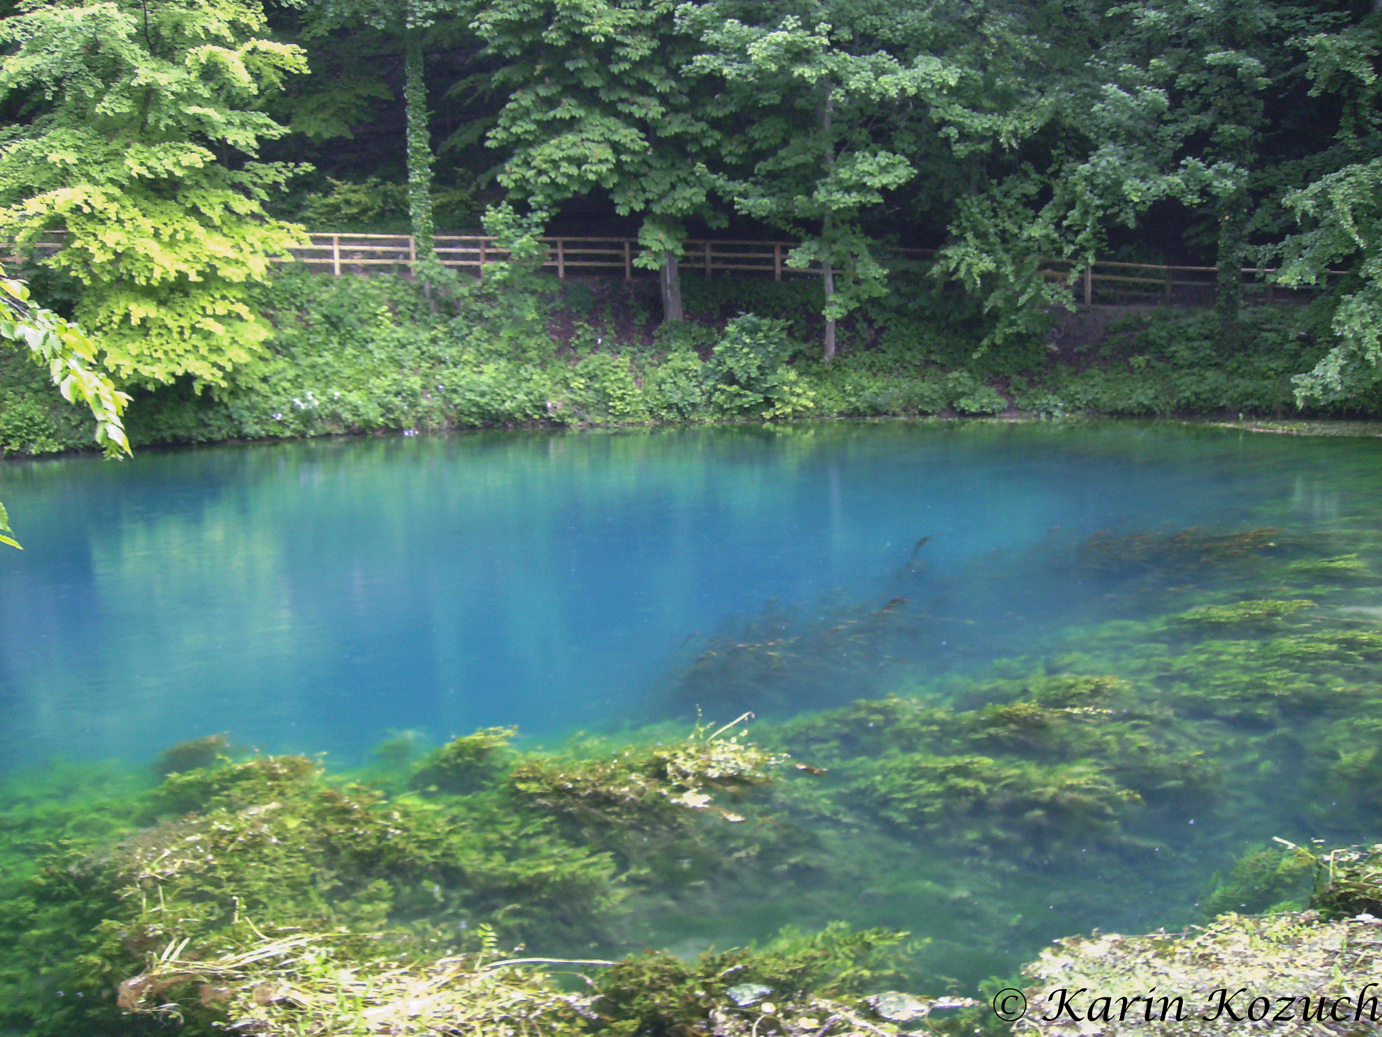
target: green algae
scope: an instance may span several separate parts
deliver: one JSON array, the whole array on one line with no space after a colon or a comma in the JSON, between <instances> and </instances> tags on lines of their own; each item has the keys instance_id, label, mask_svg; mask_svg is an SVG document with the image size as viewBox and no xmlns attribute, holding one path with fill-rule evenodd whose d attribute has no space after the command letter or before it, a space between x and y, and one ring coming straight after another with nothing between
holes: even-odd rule
<instances>
[{"instance_id":1,"label":"green algae","mask_svg":"<svg viewBox=\"0 0 1382 1037\"><path fill-rule=\"evenodd\" d=\"M1275 601L1271 600L1251 600L1223 605L1202 606L1171 617L1168 622L1179 625L1216 627L1247 626L1260 628L1274 625L1277 620L1293 615L1303 609L1316 607L1316 603L1308 600Z\"/></svg>"},{"instance_id":2,"label":"green algae","mask_svg":"<svg viewBox=\"0 0 1382 1037\"><path fill-rule=\"evenodd\" d=\"M211 767L222 757L230 758L231 746L227 731L177 743L162 751L153 763L153 772L160 778L170 774Z\"/></svg>"},{"instance_id":3,"label":"green algae","mask_svg":"<svg viewBox=\"0 0 1382 1037\"><path fill-rule=\"evenodd\" d=\"M461 794L475 792L493 783L507 771L515 755L507 747L517 732L516 726L484 729L452 740L445 745L429 753L410 778L409 787L420 790ZM405 764L409 761L405 758L399 762Z\"/></svg>"},{"instance_id":4,"label":"green algae","mask_svg":"<svg viewBox=\"0 0 1382 1037\"><path fill-rule=\"evenodd\" d=\"M1318 862L1313 855L1295 846L1264 846L1250 851L1237 860L1227 877L1214 876L1210 891L1201 904L1207 919L1212 920L1223 913L1257 914L1286 910L1300 911L1305 908Z\"/></svg>"},{"instance_id":5,"label":"green algae","mask_svg":"<svg viewBox=\"0 0 1382 1037\"><path fill-rule=\"evenodd\" d=\"M1336 580L1348 580L1368 578L1374 575L1371 567L1355 553L1327 558L1311 558L1301 559L1288 563L1286 567L1287 573L1308 578L1320 578Z\"/></svg>"},{"instance_id":6,"label":"green algae","mask_svg":"<svg viewBox=\"0 0 1382 1037\"><path fill-rule=\"evenodd\" d=\"M1134 791L1120 787L1094 765L1081 763L1050 766L997 760L984 756L935 756L927 754L908 754L883 758L876 775L858 784L859 799L885 820L928 839L956 842L992 852L1005 849L1022 854L1045 855L1056 841L1082 840L1113 828L1121 815L1141 799Z\"/></svg>"}]
</instances>

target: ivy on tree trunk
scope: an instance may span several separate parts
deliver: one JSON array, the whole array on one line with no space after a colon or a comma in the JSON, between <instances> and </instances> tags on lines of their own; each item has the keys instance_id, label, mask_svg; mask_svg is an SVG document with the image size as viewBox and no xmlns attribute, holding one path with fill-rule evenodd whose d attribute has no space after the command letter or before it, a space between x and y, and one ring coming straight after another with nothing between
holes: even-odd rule
<instances>
[{"instance_id":1,"label":"ivy on tree trunk","mask_svg":"<svg viewBox=\"0 0 1382 1037\"><path fill-rule=\"evenodd\" d=\"M412 13L410 9L410 23L406 32L404 93L406 107L408 190L410 225L415 244L418 276L422 279L428 300L432 303L432 283L435 273L436 262L432 205L432 175L433 155L430 140L426 87L423 73L424 57L421 31L411 23Z\"/></svg>"}]
</instances>

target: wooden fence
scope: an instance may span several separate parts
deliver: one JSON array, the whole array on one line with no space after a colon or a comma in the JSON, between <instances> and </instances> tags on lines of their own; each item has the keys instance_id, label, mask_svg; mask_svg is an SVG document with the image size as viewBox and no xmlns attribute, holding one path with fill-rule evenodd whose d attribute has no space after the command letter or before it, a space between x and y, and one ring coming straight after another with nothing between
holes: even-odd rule
<instances>
[{"instance_id":1,"label":"wooden fence","mask_svg":"<svg viewBox=\"0 0 1382 1037\"><path fill-rule=\"evenodd\" d=\"M1099 303L1211 304L1218 285L1216 267L1174 266L1100 261L1076 270L1072 281L1070 261L1043 261L1042 276L1048 280L1072 284L1077 299L1087 306ZM797 243L784 241L690 240L683 243L681 270L706 277L769 276L780 282L786 275L820 275L818 262L801 269L787 266L787 256ZM334 274L367 272L369 267L409 265L417 260L414 239L407 235L310 234L311 245L293 250L293 257L309 266L331 270ZM606 237L542 237L547 253L541 267L553 271L559 279L590 274L614 274L626 280L654 274L633 265L639 248L635 239ZM481 278L486 264L507 260L508 254L495 246L493 238L478 236L436 236L435 249L443 266L472 270ZM1246 297L1268 303L1307 299L1313 288L1294 289L1272 285L1264 279L1273 269L1244 267ZM883 258L921 263L934 258L935 250L898 248L887 250Z\"/></svg>"},{"instance_id":2,"label":"wooden fence","mask_svg":"<svg viewBox=\"0 0 1382 1037\"><path fill-rule=\"evenodd\" d=\"M1046 280L1071 285L1077 301L1087 306L1098 303L1211 304L1217 289L1217 270L1213 267L1159 265L1102 261L1081 268L1067 261L1043 261L1041 273ZM369 273L372 268L407 268L418 260L413 236L345 233L311 233L308 244L293 249L281 261L298 263L336 275ZM787 266L787 256L796 244L788 241L696 240L684 241L681 270L706 277L769 276L778 281L797 275L819 276L819 263L801 269ZM563 281L574 275L619 276L626 280L655 274L633 264L640 248L634 238L557 236L538 239L547 249L542 265ZM445 267L472 271L482 279L486 266L510 258L492 237L439 235L433 240L437 256ZM1264 279L1273 269L1242 268L1247 298L1268 303L1307 300L1315 289L1278 287ZM934 250L898 248L885 251L884 261L922 264L935 257ZM57 250L57 240L41 243L35 251ZM11 255L0 259L7 266L15 261Z\"/></svg>"},{"instance_id":3,"label":"wooden fence","mask_svg":"<svg viewBox=\"0 0 1382 1037\"><path fill-rule=\"evenodd\" d=\"M416 245L411 235L335 234L310 234L310 245L291 250L292 257L308 266L331 270L334 274L366 272L369 267L407 265L416 262ZM689 240L683 243L682 270L713 277L734 272L772 276L780 282L784 275L820 274L819 264L800 269L787 267L787 256L796 243L777 241ZM605 237L540 237L547 250L541 267L552 270L563 281L570 275L613 272L627 280L655 274L634 265L639 249L636 239ZM482 278L484 265L508 260L508 252L497 247L493 237L438 235L434 240L435 251L443 266L472 270ZM902 249L893 251L900 257L922 259L934 254L927 250Z\"/></svg>"}]
</instances>

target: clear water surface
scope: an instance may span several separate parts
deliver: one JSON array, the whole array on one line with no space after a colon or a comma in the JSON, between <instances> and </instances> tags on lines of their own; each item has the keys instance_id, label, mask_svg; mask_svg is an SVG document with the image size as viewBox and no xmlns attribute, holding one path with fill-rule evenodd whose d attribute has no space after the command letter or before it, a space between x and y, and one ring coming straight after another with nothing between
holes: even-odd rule
<instances>
[{"instance_id":1,"label":"clear water surface","mask_svg":"<svg viewBox=\"0 0 1382 1037\"><path fill-rule=\"evenodd\" d=\"M551 745L577 729L602 730L649 720L730 719L744 708L776 716L884 695L907 666L937 673L981 670L990 658L1039 650L1044 637L1137 610L1068 560L1091 536L1266 526L1306 532L1370 524L1382 509L1382 444L1366 439L1305 439L1169 426L913 425L892 423L594 433L496 433L144 452L122 464L86 458L4 465L0 491L25 550L0 557L0 772L49 761L117 758L141 766L168 744L220 731L264 752L326 752L332 764L358 765L388 732L420 731L435 744L483 726L516 724L525 735ZM708 644L786 623L805 629L853 609L876 612L895 602L918 621L855 658L826 659L816 673L722 685L684 681L685 668ZM791 920L777 908L762 923Z\"/></svg>"}]
</instances>

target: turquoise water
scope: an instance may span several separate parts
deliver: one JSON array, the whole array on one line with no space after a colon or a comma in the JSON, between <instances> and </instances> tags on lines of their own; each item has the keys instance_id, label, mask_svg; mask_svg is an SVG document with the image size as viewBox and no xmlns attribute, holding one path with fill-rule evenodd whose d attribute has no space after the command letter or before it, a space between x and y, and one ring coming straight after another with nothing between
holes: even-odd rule
<instances>
[{"instance_id":1,"label":"turquoise water","mask_svg":"<svg viewBox=\"0 0 1382 1037\"><path fill-rule=\"evenodd\" d=\"M484 726L518 725L524 748L649 724L682 739L699 716L719 724L750 710L773 722L761 728L805 762L830 763L828 781L792 774L764 825L744 825L741 849L694 881L636 887L596 944L533 949L608 956L659 945L684 953L762 938L785 925L905 926L923 938L914 959L927 984L970 992L985 975L1009 975L1053 938L1094 928L1136 930L1196 921L1215 872L1269 839L1373 839L1382 791L1382 605L1382 444L1370 439L1309 439L1161 425L881 424L595 433L501 433L145 452L120 465L86 458L5 465L0 492L25 550L0 556L0 772L20 772L52 760L115 760L139 773L169 744L223 731L241 749L322 754L336 770L371 763L371 747L400 732L432 746ZM820 712L897 692L946 707L944 765L981 752L1003 773L968 813L953 789L941 815L927 814L937 743L874 743L873 724L837 715L840 740L808 726ZM1039 675L1114 674L1130 682L1116 709L1043 702ZM1310 599L1301 617L1225 623L1185 618L1206 604ZM1113 825L1081 821L1081 796L1103 797L1107 775L1137 791L1138 806ZM1039 791L1081 766L1059 740L1082 737L1102 777L1074 780L1072 820L1045 822L1068 798ZM1218 774L1186 794L1165 784L1204 765Z\"/></svg>"},{"instance_id":2,"label":"turquoise water","mask_svg":"<svg viewBox=\"0 0 1382 1037\"><path fill-rule=\"evenodd\" d=\"M1011 652L1059 624L1099 619L1104 588L1061 564L1069 549L1094 533L1271 524L1307 529L1338 522L1375 504L1380 446L1369 440L1313 440L1155 426L1076 428L1020 426L918 427L891 424L577 434L511 433L148 452L122 464L84 458L4 466L3 497L25 549L0 560L0 770L61 758L146 760L170 743L219 731L262 751L325 752L342 765L359 762L387 731L416 730L436 741L486 725L513 724L542 740L622 722L754 710L783 713L881 694L901 660L945 671ZM912 622L867 659L821 660L825 672L721 689L678 681L678 671L708 643L781 616L801 625L840 607L876 608L901 595Z\"/></svg>"}]
</instances>

